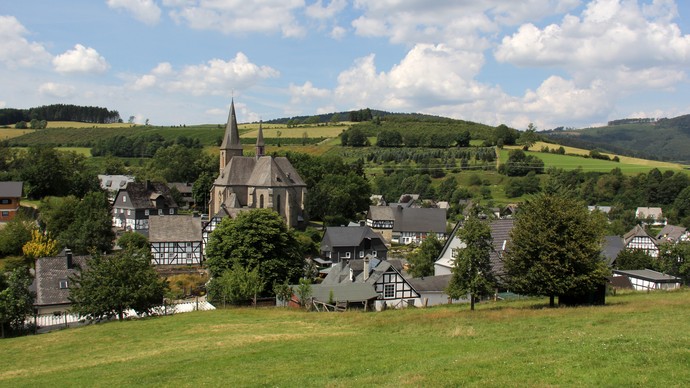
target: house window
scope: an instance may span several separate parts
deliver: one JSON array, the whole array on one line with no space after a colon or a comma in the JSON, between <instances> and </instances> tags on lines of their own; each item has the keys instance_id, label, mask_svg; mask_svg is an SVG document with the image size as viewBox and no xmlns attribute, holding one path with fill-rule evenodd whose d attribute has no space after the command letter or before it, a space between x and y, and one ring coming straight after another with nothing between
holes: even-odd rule
<instances>
[{"instance_id":1,"label":"house window","mask_svg":"<svg viewBox=\"0 0 690 388\"><path fill-rule=\"evenodd\" d=\"M123 195L123 202L126 203L127 202L127 198L126 195Z\"/></svg>"},{"instance_id":2,"label":"house window","mask_svg":"<svg viewBox=\"0 0 690 388\"><path fill-rule=\"evenodd\" d=\"M129 208L127 211L127 216L130 216L131 215L131 211Z\"/></svg>"},{"instance_id":3,"label":"house window","mask_svg":"<svg viewBox=\"0 0 690 388\"><path fill-rule=\"evenodd\" d=\"M345 254L345 258L348 259L352 256L351 255L350 252L346 252Z\"/></svg>"},{"instance_id":4,"label":"house window","mask_svg":"<svg viewBox=\"0 0 690 388\"><path fill-rule=\"evenodd\" d=\"M359 257L362 258L364 258L364 251L360 251L359 253Z\"/></svg>"},{"instance_id":5,"label":"house window","mask_svg":"<svg viewBox=\"0 0 690 388\"><path fill-rule=\"evenodd\" d=\"M170 208L172 209L169 209L169 213L170 215L174 215L174 208Z\"/></svg>"},{"instance_id":6,"label":"house window","mask_svg":"<svg viewBox=\"0 0 690 388\"><path fill-rule=\"evenodd\" d=\"M68 287L68 281L66 280L60 280L59 283L59 289L67 289Z\"/></svg>"},{"instance_id":7,"label":"house window","mask_svg":"<svg viewBox=\"0 0 690 388\"><path fill-rule=\"evenodd\" d=\"M10 204L11 202L11 200L9 199L0 199L0 204Z\"/></svg>"},{"instance_id":8,"label":"house window","mask_svg":"<svg viewBox=\"0 0 690 388\"><path fill-rule=\"evenodd\" d=\"M2 217L9 217L9 211L2 211Z\"/></svg>"},{"instance_id":9,"label":"house window","mask_svg":"<svg viewBox=\"0 0 690 388\"><path fill-rule=\"evenodd\" d=\"M376 258L378 254L377 255L377 251L373 250L372 252L372 256Z\"/></svg>"},{"instance_id":10,"label":"house window","mask_svg":"<svg viewBox=\"0 0 690 388\"><path fill-rule=\"evenodd\" d=\"M145 212L145 216L149 216L150 214L150 210L146 209Z\"/></svg>"},{"instance_id":11,"label":"house window","mask_svg":"<svg viewBox=\"0 0 690 388\"><path fill-rule=\"evenodd\" d=\"M332 251L328 251L327 253L326 251L326 257L330 259L332 257L331 252Z\"/></svg>"},{"instance_id":12,"label":"house window","mask_svg":"<svg viewBox=\"0 0 690 388\"><path fill-rule=\"evenodd\" d=\"M161 216L163 215L163 209L158 209L158 215Z\"/></svg>"},{"instance_id":13,"label":"house window","mask_svg":"<svg viewBox=\"0 0 690 388\"><path fill-rule=\"evenodd\" d=\"M395 284L385 284L384 287L384 298L394 298L395 296Z\"/></svg>"}]
</instances>

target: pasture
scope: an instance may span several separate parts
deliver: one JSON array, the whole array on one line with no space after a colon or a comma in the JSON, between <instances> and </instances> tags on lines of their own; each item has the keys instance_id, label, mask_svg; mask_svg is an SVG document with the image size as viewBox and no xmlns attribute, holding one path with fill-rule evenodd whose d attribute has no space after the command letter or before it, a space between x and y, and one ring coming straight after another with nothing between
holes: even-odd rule
<instances>
[{"instance_id":1,"label":"pasture","mask_svg":"<svg viewBox=\"0 0 690 388\"><path fill-rule=\"evenodd\" d=\"M25 129L5 128L0 128L0 141L6 140L14 138L33 132L35 130L29 129Z\"/></svg>"},{"instance_id":2,"label":"pasture","mask_svg":"<svg viewBox=\"0 0 690 388\"><path fill-rule=\"evenodd\" d=\"M58 385L65 386L296 386L592 386L679 386L690 380L690 349L690 311L687 307L690 292L684 290L674 292L628 293L607 297L607 306L548 309L545 298L481 303L473 313L466 305L449 305L423 309L393 310L381 312L310 313L279 308L243 308L189 313L166 317L94 325L33 336L1 340L0 385L13 387Z\"/></svg>"}]
</instances>

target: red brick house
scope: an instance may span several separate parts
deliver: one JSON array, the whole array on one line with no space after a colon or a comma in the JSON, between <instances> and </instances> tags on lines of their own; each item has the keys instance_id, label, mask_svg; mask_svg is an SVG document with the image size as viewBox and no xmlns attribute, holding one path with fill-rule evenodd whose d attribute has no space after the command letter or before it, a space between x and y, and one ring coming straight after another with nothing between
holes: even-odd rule
<instances>
[{"instance_id":1,"label":"red brick house","mask_svg":"<svg viewBox=\"0 0 690 388\"><path fill-rule=\"evenodd\" d=\"M7 222L13 219L20 207L20 200L22 196L23 188L23 182L11 182L0 182L0 222Z\"/></svg>"}]
</instances>

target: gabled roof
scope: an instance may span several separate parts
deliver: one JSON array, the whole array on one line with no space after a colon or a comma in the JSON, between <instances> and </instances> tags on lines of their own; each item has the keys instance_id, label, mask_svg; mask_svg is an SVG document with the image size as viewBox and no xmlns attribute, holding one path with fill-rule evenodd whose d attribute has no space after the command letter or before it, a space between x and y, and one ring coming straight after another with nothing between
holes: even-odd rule
<instances>
[{"instance_id":1,"label":"gabled roof","mask_svg":"<svg viewBox=\"0 0 690 388\"><path fill-rule=\"evenodd\" d=\"M130 182L125 189L120 189L115 199L117 200L123 193L127 193L129 201L134 209L147 209L156 207L152 200L161 196L163 200L163 208L177 208L178 206L174 199L171 196L169 187L165 183L153 182Z\"/></svg>"},{"instance_id":2,"label":"gabled roof","mask_svg":"<svg viewBox=\"0 0 690 388\"><path fill-rule=\"evenodd\" d=\"M221 172L221 173L214 182L214 186L246 186L249 179L253 173L256 162L256 158L247 156L233 156L230 160Z\"/></svg>"},{"instance_id":3,"label":"gabled roof","mask_svg":"<svg viewBox=\"0 0 690 388\"><path fill-rule=\"evenodd\" d=\"M133 176L121 175L111 175L99 174L98 176L100 183L100 187L105 190L116 191L126 187L128 183L136 181Z\"/></svg>"},{"instance_id":4,"label":"gabled roof","mask_svg":"<svg viewBox=\"0 0 690 388\"><path fill-rule=\"evenodd\" d=\"M394 208L395 221L393 227L393 232L423 232L446 233L446 209L432 208L399 208Z\"/></svg>"},{"instance_id":5,"label":"gabled roof","mask_svg":"<svg viewBox=\"0 0 690 388\"><path fill-rule=\"evenodd\" d=\"M667 224L663 227L661 231L657 234L656 239L660 241L670 241L675 242L681 239L681 237L685 235L687 231L685 227Z\"/></svg>"},{"instance_id":6,"label":"gabled roof","mask_svg":"<svg viewBox=\"0 0 690 388\"><path fill-rule=\"evenodd\" d=\"M168 183L169 188L170 187L174 187L182 194L192 194L193 188L193 184L188 182L172 182Z\"/></svg>"},{"instance_id":7,"label":"gabled roof","mask_svg":"<svg viewBox=\"0 0 690 388\"><path fill-rule=\"evenodd\" d=\"M361 302L378 298L379 295L370 284L362 283L357 283L347 282L349 283L331 284L320 284L312 285L312 296L317 300L325 302L332 298L334 302Z\"/></svg>"},{"instance_id":8,"label":"gabled roof","mask_svg":"<svg viewBox=\"0 0 690 388\"><path fill-rule=\"evenodd\" d=\"M389 206L377 206L371 205L367 214L367 218L371 220L378 220L395 221L394 208Z\"/></svg>"},{"instance_id":9,"label":"gabled roof","mask_svg":"<svg viewBox=\"0 0 690 388\"><path fill-rule=\"evenodd\" d=\"M322 251L329 251L334 248L343 247L354 247L359 246L364 239L380 240L381 244L386 244L382 237L382 236L375 232L368 226L348 226L344 227L327 227L326 231L322 240L321 247Z\"/></svg>"},{"instance_id":10,"label":"gabled roof","mask_svg":"<svg viewBox=\"0 0 690 388\"><path fill-rule=\"evenodd\" d=\"M22 197L23 187L23 182L19 181L7 181L5 182L0 182L0 197L11 198L18 198Z\"/></svg>"},{"instance_id":11,"label":"gabled roof","mask_svg":"<svg viewBox=\"0 0 690 388\"><path fill-rule=\"evenodd\" d=\"M638 207L636 210L636 218L641 219L648 218L659 219L663 219L663 213L661 207Z\"/></svg>"},{"instance_id":12,"label":"gabled roof","mask_svg":"<svg viewBox=\"0 0 690 388\"><path fill-rule=\"evenodd\" d=\"M202 240L202 231L200 218L191 216L181 215L173 215L169 216L149 216L149 242L193 242Z\"/></svg>"},{"instance_id":13,"label":"gabled roof","mask_svg":"<svg viewBox=\"0 0 690 388\"><path fill-rule=\"evenodd\" d=\"M646 230L641 226L638 224L632 229L623 236L626 246L633 238L638 237L646 237L652 240L655 240L652 236L648 234Z\"/></svg>"},{"instance_id":14,"label":"gabled roof","mask_svg":"<svg viewBox=\"0 0 690 388\"><path fill-rule=\"evenodd\" d=\"M400 270L395 267L403 267L399 260L381 260L370 258L369 265L369 276L365 281L364 276L364 259L354 259L347 262L341 262L332 266L328 274L321 284L325 285L328 284L353 283L360 283L373 284L377 282L386 272L391 271L396 272L400 275ZM354 282L350 278L350 270L354 278Z\"/></svg>"},{"instance_id":15,"label":"gabled roof","mask_svg":"<svg viewBox=\"0 0 690 388\"><path fill-rule=\"evenodd\" d=\"M55 257L45 257L36 259L35 268L35 281L36 294L35 305L44 305L69 304L69 288L60 289L60 281L66 281L71 276L87 268L88 262L91 256L73 256L72 259L73 264L72 268L67 268L67 261L66 253Z\"/></svg>"},{"instance_id":16,"label":"gabled roof","mask_svg":"<svg viewBox=\"0 0 690 388\"><path fill-rule=\"evenodd\" d=\"M262 156L258 158L246 156L235 156L230 160L214 183L214 186L243 186L266 187L284 187L307 186L287 158L283 157Z\"/></svg>"}]
</instances>

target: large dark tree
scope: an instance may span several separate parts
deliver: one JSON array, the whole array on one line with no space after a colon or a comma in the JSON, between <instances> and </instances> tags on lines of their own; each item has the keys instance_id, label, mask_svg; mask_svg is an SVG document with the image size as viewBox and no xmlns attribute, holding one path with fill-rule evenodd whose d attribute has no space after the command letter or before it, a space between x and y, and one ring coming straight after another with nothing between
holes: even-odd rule
<instances>
[{"instance_id":1,"label":"large dark tree","mask_svg":"<svg viewBox=\"0 0 690 388\"><path fill-rule=\"evenodd\" d=\"M125 311L132 309L139 314L150 314L155 307L162 304L167 285L166 281L160 278L151 264L151 253L146 249L138 249L130 247L110 256L94 256L88 263L88 268L83 270L71 279L70 296L71 308L73 312L81 316L97 320L115 317L123 320Z\"/></svg>"},{"instance_id":2,"label":"large dark tree","mask_svg":"<svg viewBox=\"0 0 690 388\"><path fill-rule=\"evenodd\" d=\"M582 202L571 197L555 194L540 194L525 202L516 216L514 228L511 233L512 241L509 245L504 260L505 271L510 288L516 292L531 295L550 295L550 305L554 306L554 296L559 295L578 296L590 293L603 283L609 271L601 257L601 247L605 222L598 212L590 213Z\"/></svg>"},{"instance_id":3,"label":"large dark tree","mask_svg":"<svg viewBox=\"0 0 690 388\"><path fill-rule=\"evenodd\" d=\"M236 219L225 218L210 235L207 250L207 259L206 264L213 277L219 277L227 270L237 265L249 270L258 267L260 276L266 284L270 285L283 283L286 279L294 285L303 273L305 263L300 251L300 245L281 217L271 209L255 209L239 213Z\"/></svg>"},{"instance_id":4,"label":"large dark tree","mask_svg":"<svg viewBox=\"0 0 690 388\"><path fill-rule=\"evenodd\" d=\"M350 173L345 175L327 175L316 184L308 193L306 205L306 209L312 218L321 220L330 225L337 224L351 220L357 220L363 212L369 208L371 191L370 187L366 179L354 173Z\"/></svg>"},{"instance_id":5,"label":"large dark tree","mask_svg":"<svg viewBox=\"0 0 690 388\"><path fill-rule=\"evenodd\" d=\"M495 285L495 281L490 260L490 255L493 248L490 226L475 216L469 216L458 231L458 237L466 246L455 250L456 257L452 271L452 276L447 288L448 295L455 299L461 298L466 296L470 297L471 310L474 310L475 299L491 294Z\"/></svg>"}]
</instances>

